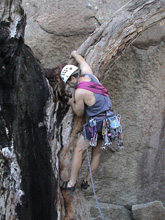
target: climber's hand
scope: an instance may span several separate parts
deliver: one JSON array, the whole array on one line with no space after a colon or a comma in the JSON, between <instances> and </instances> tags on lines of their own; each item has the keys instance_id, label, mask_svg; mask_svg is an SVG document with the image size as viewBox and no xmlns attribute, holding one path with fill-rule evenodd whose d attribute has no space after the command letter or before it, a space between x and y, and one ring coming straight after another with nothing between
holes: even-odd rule
<instances>
[{"instance_id":1,"label":"climber's hand","mask_svg":"<svg viewBox=\"0 0 165 220\"><path fill-rule=\"evenodd\" d=\"M74 58L77 53L76 49L75 51L74 49L71 53L71 58Z\"/></svg>"},{"instance_id":2,"label":"climber's hand","mask_svg":"<svg viewBox=\"0 0 165 220\"><path fill-rule=\"evenodd\" d=\"M73 103L75 103L75 101L73 97L68 99L68 104L72 106Z\"/></svg>"}]
</instances>

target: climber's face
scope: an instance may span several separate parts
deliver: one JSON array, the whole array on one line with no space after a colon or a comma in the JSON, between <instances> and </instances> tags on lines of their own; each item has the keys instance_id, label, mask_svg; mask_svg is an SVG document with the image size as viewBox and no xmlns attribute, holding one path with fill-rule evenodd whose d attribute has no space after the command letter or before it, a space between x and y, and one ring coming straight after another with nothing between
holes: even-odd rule
<instances>
[{"instance_id":1,"label":"climber's face","mask_svg":"<svg viewBox=\"0 0 165 220\"><path fill-rule=\"evenodd\" d=\"M68 87L75 88L77 85L77 80L73 75L72 77L71 75L70 80L67 81L67 84L70 86Z\"/></svg>"}]
</instances>

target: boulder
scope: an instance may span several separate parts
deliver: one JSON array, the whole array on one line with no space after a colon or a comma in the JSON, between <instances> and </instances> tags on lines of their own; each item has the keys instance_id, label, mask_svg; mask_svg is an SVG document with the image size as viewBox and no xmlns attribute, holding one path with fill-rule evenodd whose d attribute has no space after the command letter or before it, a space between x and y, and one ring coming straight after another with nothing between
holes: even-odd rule
<instances>
[{"instance_id":1,"label":"boulder","mask_svg":"<svg viewBox=\"0 0 165 220\"><path fill-rule=\"evenodd\" d=\"M128 220L132 220L131 213L131 211L126 209L125 207L117 205L111 204L100 203L99 205L103 214L104 220L124 220L122 219ZM92 220L99 219L101 220L101 218L99 218L100 214L98 210L98 208L95 202L93 202L89 204L90 210L92 216Z\"/></svg>"},{"instance_id":2,"label":"boulder","mask_svg":"<svg viewBox=\"0 0 165 220\"><path fill-rule=\"evenodd\" d=\"M90 34L106 20L110 18L115 12L117 10L125 4L127 3L127 0L120 1L116 3L116 0L98 1L93 1L69 0L71 1L64 0L60 1L56 0L55 1L47 0L48 1L42 0L38 1L34 0L30 2L27 0L22 0L23 7L27 15L27 22L25 34L25 43L30 46L34 53L41 62L44 67L48 68L52 68L59 65L59 64L68 62L71 51L77 49L87 38Z\"/></svg>"},{"instance_id":3,"label":"boulder","mask_svg":"<svg viewBox=\"0 0 165 220\"><path fill-rule=\"evenodd\" d=\"M163 202L157 201L152 201L154 202L150 202L145 204L140 204L132 206L133 218L136 220L164 220L165 218L165 208L162 203Z\"/></svg>"}]
</instances>

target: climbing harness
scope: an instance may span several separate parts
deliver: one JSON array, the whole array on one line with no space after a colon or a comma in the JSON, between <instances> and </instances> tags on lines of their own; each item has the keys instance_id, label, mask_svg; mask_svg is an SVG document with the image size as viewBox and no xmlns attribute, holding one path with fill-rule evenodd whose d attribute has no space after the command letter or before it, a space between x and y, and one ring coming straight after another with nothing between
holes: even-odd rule
<instances>
[{"instance_id":1,"label":"climbing harness","mask_svg":"<svg viewBox=\"0 0 165 220\"><path fill-rule=\"evenodd\" d=\"M99 211L101 219L104 220L104 217L101 211L97 198L94 185L92 174L91 166L90 165L90 161L88 149L87 139L86 134L85 126L84 124L83 130L85 139L86 147L87 157L89 170L90 174L91 182L92 186L95 199L97 207Z\"/></svg>"},{"instance_id":2,"label":"climbing harness","mask_svg":"<svg viewBox=\"0 0 165 220\"><path fill-rule=\"evenodd\" d=\"M124 149L123 143L123 139L122 128L120 121L121 120L121 116L119 115L116 116L114 112L110 111L107 111L105 115L100 117L95 117L89 120L88 124L90 128L92 137L90 140L90 146L95 147L97 146L98 133L97 128L97 124L100 120L104 121L102 123L102 131L101 131L103 139L103 144L101 148L102 150L106 150L115 140L117 147L117 149L120 150Z\"/></svg>"}]
</instances>

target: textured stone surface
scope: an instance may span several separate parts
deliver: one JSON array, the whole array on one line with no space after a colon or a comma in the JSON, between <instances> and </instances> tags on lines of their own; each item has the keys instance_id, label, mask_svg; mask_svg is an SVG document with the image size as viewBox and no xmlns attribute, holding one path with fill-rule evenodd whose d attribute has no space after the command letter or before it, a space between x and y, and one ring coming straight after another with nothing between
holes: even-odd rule
<instances>
[{"instance_id":1,"label":"textured stone surface","mask_svg":"<svg viewBox=\"0 0 165 220\"><path fill-rule=\"evenodd\" d=\"M99 1L89 0L85 1L77 0L78 1L72 0L69 1L65 0L60 1L58 0L53 1L51 0L44 1L46 0L33 0L29 2L28 0L23 0L23 7L27 15L27 22L25 36L25 42L30 46L34 53L45 67L51 68L57 66L62 63L66 63L70 55L71 51L78 48L94 30L102 24L105 20L110 18L115 12L118 9L126 3L127 3L127 0L124 0L116 2L116 0L103 0Z\"/></svg>"},{"instance_id":2,"label":"textured stone surface","mask_svg":"<svg viewBox=\"0 0 165 220\"><path fill-rule=\"evenodd\" d=\"M132 220L132 216L131 211L126 209L125 207L117 205L111 204L99 203L102 213L104 213L103 216L105 220L124 220ZM95 219L101 220L100 214L96 205L94 201L93 203L90 203L89 205L92 217L92 220L96 220Z\"/></svg>"},{"instance_id":3,"label":"textured stone surface","mask_svg":"<svg viewBox=\"0 0 165 220\"><path fill-rule=\"evenodd\" d=\"M14 151L13 139L11 145L11 146L6 147L2 148L3 146L2 144L1 146L2 150L2 154L0 160L1 167L0 168L0 172L1 176L0 181L0 188L1 192L0 201L0 219L13 219L13 216L16 220L17 216L15 212L15 208L19 205L22 205L22 196L24 196L25 195L21 188L22 179L20 166L18 164L17 157ZM6 135L8 136L9 132L5 126L7 133ZM3 133L3 137L4 139L4 135ZM7 162L7 167L6 165Z\"/></svg>"},{"instance_id":4,"label":"textured stone surface","mask_svg":"<svg viewBox=\"0 0 165 220\"><path fill-rule=\"evenodd\" d=\"M143 204L135 205L132 207L133 217L136 220L147 220L145 219L154 220L164 220L165 218L165 208L162 203L163 202L157 201L153 201L155 202L146 203L148 204Z\"/></svg>"}]
</instances>

